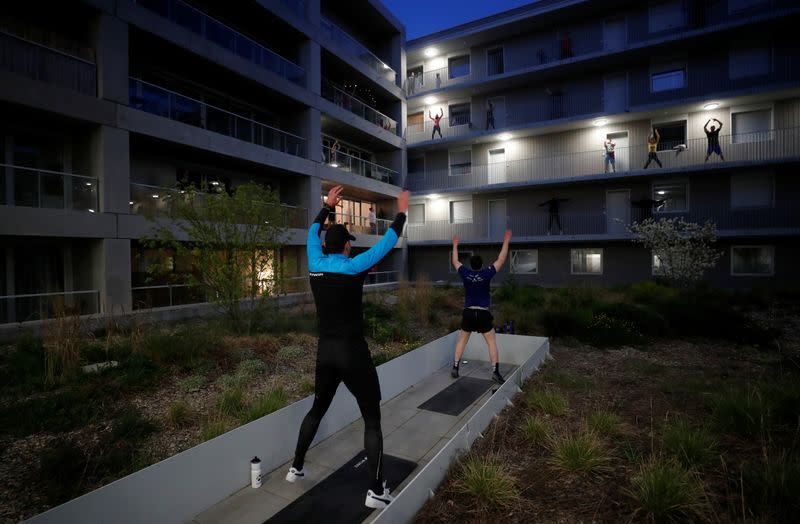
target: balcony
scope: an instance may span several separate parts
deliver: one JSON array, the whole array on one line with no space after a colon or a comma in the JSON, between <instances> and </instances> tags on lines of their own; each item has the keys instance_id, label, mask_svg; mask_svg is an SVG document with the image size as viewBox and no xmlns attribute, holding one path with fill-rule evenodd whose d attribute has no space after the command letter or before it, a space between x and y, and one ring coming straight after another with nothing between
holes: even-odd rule
<instances>
[{"instance_id":1,"label":"balcony","mask_svg":"<svg viewBox=\"0 0 800 524\"><path fill-rule=\"evenodd\" d=\"M129 82L129 105L133 108L228 136L267 148L300 157L305 156L305 139L243 116L238 115L136 78L130 77Z\"/></svg>"},{"instance_id":2,"label":"balcony","mask_svg":"<svg viewBox=\"0 0 800 524\"><path fill-rule=\"evenodd\" d=\"M174 204L177 200L190 198L185 190L135 183L130 183L130 214L149 216L169 216L174 210ZM307 228L307 210L302 207L281 204L281 227L303 229ZM194 193L194 204L201 206L204 198L204 193Z\"/></svg>"},{"instance_id":3,"label":"balcony","mask_svg":"<svg viewBox=\"0 0 800 524\"><path fill-rule=\"evenodd\" d=\"M301 86L305 86L306 75L304 69L248 37L238 32L203 12L179 0L132 0L137 4L156 13L161 16L246 60ZM283 0L283 4L290 7L294 5L305 14L305 7L302 1Z\"/></svg>"},{"instance_id":4,"label":"balcony","mask_svg":"<svg viewBox=\"0 0 800 524\"><path fill-rule=\"evenodd\" d=\"M564 154L532 157L494 164L473 165L466 169L466 173L455 175L448 169L409 173L407 185L413 191L460 190L472 190L504 184L542 184L596 179L610 176L605 171L603 149ZM689 139L684 148L668 149L658 152L664 170L687 170L712 164L717 167L765 163L800 158L800 127L743 134L718 136L725 159L724 163L714 155L706 163L707 138ZM642 169L648 158L647 147L645 143L625 148L616 147L615 156L616 171L612 175L631 175L658 174L662 169L652 162L647 170Z\"/></svg>"},{"instance_id":5,"label":"balcony","mask_svg":"<svg viewBox=\"0 0 800 524\"><path fill-rule=\"evenodd\" d=\"M323 78L322 85L322 96L326 99L358 116L363 119L379 127L396 135L397 133L397 122L384 114L371 107L361 100L348 93L338 86Z\"/></svg>"},{"instance_id":6,"label":"balcony","mask_svg":"<svg viewBox=\"0 0 800 524\"><path fill-rule=\"evenodd\" d=\"M398 172L388 168L336 150L323 145L323 162L331 167L354 174L378 180L383 182L392 184L400 180Z\"/></svg>"},{"instance_id":7,"label":"balcony","mask_svg":"<svg viewBox=\"0 0 800 524\"><path fill-rule=\"evenodd\" d=\"M380 78L394 85L396 81L397 74L390 66L376 56L365 46L359 42L323 15L320 20L320 24L323 35L341 46L358 59Z\"/></svg>"},{"instance_id":8,"label":"balcony","mask_svg":"<svg viewBox=\"0 0 800 524\"><path fill-rule=\"evenodd\" d=\"M0 168L4 171L6 179L13 183L13 198L9 201L5 190L0 191L0 205L70 210L94 213L98 211L98 192L99 184L96 178L54 171L44 170L12 165L0 164Z\"/></svg>"},{"instance_id":9,"label":"balcony","mask_svg":"<svg viewBox=\"0 0 800 524\"><path fill-rule=\"evenodd\" d=\"M15 323L53 318L60 312L83 315L99 313L99 290L87 290L85 291L68 291L48 293L27 294L0 296L0 323Z\"/></svg>"},{"instance_id":10,"label":"balcony","mask_svg":"<svg viewBox=\"0 0 800 524\"><path fill-rule=\"evenodd\" d=\"M375 226L370 225L368 217L362 216L337 213L335 216L337 223L346 224L347 230L356 235L382 235L386 233L391 225L392 220L382 219L376 219Z\"/></svg>"},{"instance_id":11,"label":"balcony","mask_svg":"<svg viewBox=\"0 0 800 524\"><path fill-rule=\"evenodd\" d=\"M86 52L84 58L22 38L4 30L0 30L0 69L25 76L33 80L73 90L89 96L97 96L97 69L95 63L87 59L92 53Z\"/></svg>"},{"instance_id":12,"label":"balcony","mask_svg":"<svg viewBox=\"0 0 800 524\"><path fill-rule=\"evenodd\" d=\"M719 236L734 235L783 233L800 234L800 210L790 207L755 209L734 209L719 207L694 208L687 212L667 213L654 212L649 209L631 209L629 221L612 219L603 213L559 213L560 223L551 223L548 212L537 208L528 214L508 217L507 223L491 229L487 223L451 223L447 221L433 221L422 224L409 224L407 228L408 242L450 243L452 235L458 235L463 242L502 242L503 232L507 227L512 230L517 241L623 240L631 238L626 226L650 217L657 219L679 217L691 222L703 223L708 220L715 222Z\"/></svg>"}]
</instances>

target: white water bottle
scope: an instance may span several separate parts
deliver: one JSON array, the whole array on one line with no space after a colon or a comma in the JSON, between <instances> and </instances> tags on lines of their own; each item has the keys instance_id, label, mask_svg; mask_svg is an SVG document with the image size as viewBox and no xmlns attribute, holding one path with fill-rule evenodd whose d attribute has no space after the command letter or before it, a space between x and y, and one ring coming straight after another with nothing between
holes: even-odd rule
<instances>
[{"instance_id":1,"label":"white water bottle","mask_svg":"<svg viewBox=\"0 0 800 524\"><path fill-rule=\"evenodd\" d=\"M251 488L257 488L261 487L262 483L261 465L261 461L256 455L251 461Z\"/></svg>"}]
</instances>

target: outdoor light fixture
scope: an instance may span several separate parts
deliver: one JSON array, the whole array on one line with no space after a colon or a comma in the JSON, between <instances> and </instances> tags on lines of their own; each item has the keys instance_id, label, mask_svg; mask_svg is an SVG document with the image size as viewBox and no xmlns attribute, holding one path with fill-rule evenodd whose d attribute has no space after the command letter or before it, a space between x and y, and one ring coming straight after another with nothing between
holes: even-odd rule
<instances>
[{"instance_id":1,"label":"outdoor light fixture","mask_svg":"<svg viewBox=\"0 0 800 524\"><path fill-rule=\"evenodd\" d=\"M426 49L425 49L424 53L426 57L431 58L437 55L438 54L438 50L434 47L430 47Z\"/></svg>"},{"instance_id":2,"label":"outdoor light fixture","mask_svg":"<svg viewBox=\"0 0 800 524\"><path fill-rule=\"evenodd\" d=\"M211 184L211 185L215 186L219 186L220 182L216 181L212 181Z\"/></svg>"},{"instance_id":3,"label":"outdoor light fixture","mask_svg":"<svg viewBox=\"0 0 800 524\"><path fill-rule=\"evenodd\" d=\"M434 200L440 198L440 195L436 194L432 194L427 196L429 197L427 198Z\"/></svg>"},{"instance_id":4,"label":"outdoor light fixture","mask_svg":"<svg viewBox=\"0 0 800 524\"><path fill-rule=\"evenodd\" d=\"M384 70L385 69L389 69L389 66L387 64L383 63L381 64Z\"/></svg>"},{"instance_id":5,"label":"outdoor light fixture","mask_svg":"<svg viewBox=\"0 0 800 524\"><path fill-rule=\"evenodd\" d=\"M93 209L89 209L87 210L91 213L95 213L95 210Z\"/></svg>"},{"instance_id":6,"label":"outdoor light fixture","mask_svg":"<svg viewBox=\"0 0 800 524\"><path fill-rule=\"evenodd\" d=\"M91 187L92 185L92 183L90 182L85 182L85 185Z\"/></svg>"},{"instance_id":7,"label":"outdoor light fixture","mask_svg":"<svg viewBox=\"0 0 800 524\"><path fill-rule=\"evenodd\" d=\"M152 194L152 198L156 199L160 197L159 196L158 194Z\"/></svg>"},{"instance_id":8,"label":"outdoor light fixture","mask_svg":"<svg viewBox=\"0 0 800 524\"><path fill-rule=\"evenodd\" d=\"M129 205L134 205L134 202L133 201L129 201Z\"/></svg>"},{"instance_id":9,"label":"outdoor light fixture","mask_svg":"<svg viewBox=\"0 0 800 524\"><path fill-rule=\"evenodd\" d=\"M661 190L657 192L657 194L662 195L666 194L666 192L662 190Z\"/></svg>"},{"instance_id":10,"label":"outdoor light fixture","mask_svg":"<svg viewBox=\"0 0 800 524\"><path fill-rule=\"evenodd\" d=\"M338 168L338 164L336 163L331 163L330 165L335 168Z\"/></svg>"},{"instance_id":11,"label":"outdoor light fixture","mask_svg":"<svg viewBox=\"0 0 800 524\"><path fill-rule=\"evenodd\" d=\"M506 141L512 138L512 135L509 133L503 133L498 136L498 139L502 141Z\"/></svg>"},{"instance_id":12,"label":"outdoor light fixture","mask_svg":"<svg viewBox=\"0 0 800 524\"><path fill-rule=\"evenodd\" d=\"M608 123L608 119L602 118L600 118L593 121L593 125L598 126L603 126L607 124Z\"/></svg>"},{"instance_id":13,"label":"outdoor light fixture","mask_svg":"<svg viewBox=\"0 0 800 524\"><path fill-rule=\"evenodd\" d=\"M436 97L430 96L423 98L423 102L427 105L435 104L437 101Z\"/></svg>"},{"instance_id":14,"label":"outdoor light fixture","mask_svg":"<svg viewBox=\"0 0 800 524\"><path fill-rule=\"evenodd\" d=\"M720 107L720 104L716 102L712 102L704 105L703 108L705 110L712 110L716 109Z\"/></svg>"}]
</instances>

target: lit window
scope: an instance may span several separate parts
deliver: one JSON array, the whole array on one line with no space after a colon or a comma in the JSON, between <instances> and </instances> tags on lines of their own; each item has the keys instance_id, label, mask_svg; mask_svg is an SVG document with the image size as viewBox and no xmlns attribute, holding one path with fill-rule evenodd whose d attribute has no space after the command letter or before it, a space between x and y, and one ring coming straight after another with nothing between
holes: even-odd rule
<instances>
[{"instance_id":1,"label":"lit window","mask_svg":"<svg viewBox=\"0 0 800 524\"><path fill-rule=\"evenodd\" d=\"M675 69L677 70L666 71L658 73L653 73L651 76L651 92L659 92L684 88L685 86L685 69Z\"/></svg>"},{"instance_id":2,"label":"lit window","mask_svg":"<svg viewBox=\"0 0 800 524\"><path fill-rule=\"evenodd\" d=\"M516 274L538 274L538 250L534 249L530 250L513 250L511 253L511 257L510 272Z\"/></svg>"},{"instance_id":3,"label":"lit window","mask_svg":"<svg viewBox=\"0 0 800 524\"><path fill-rule=\"evenodd\" d=\"M457 176L470 174L471 170L471 149L463 149L465 150L449 151L449 176Z\"/></svg>"},{"instance_id":4,"label":"lit window","mask_svg":"<svg viewBox=\"0 0 800 524\"><path fill-rule=\"evenodd\" d=\"M603 249L571 249L571 274L590 274L599 275L603 273L602 264Z\"/></svg>"},{"instance_id":5,"label":"lit window","mask_svg":"<svg viewBox=\"0 0 800 524\"><path fill-rule=\"evenodd\" d=\"M773 246L732 246L731 251L731 274L735 276L770 276L774 274L774 250Z\"/></svg>"},{"instance_id":6,"label":"lit window","mask_svg":"<svg viewBox=\"0 0 800 524\"><path fill-rule=\"evenodd\" d=\"M473 219L472 214L472 200L465 200L463 201L454 201L450 202L450 223L456 224L457 223L471 223Z\"/></svg>"},{"instance_id":7,"label":"lit window","mask_svg":"<svg viewBox=\"0 0 800 524\"><path fill-rule=\"evenodd\" d=\"M679 121L677 122L655 124L654 126L659 133L660 138L658 146L658 151L671 150L678 145L687 145L686 132L686 121Z\"/></svg>"},{"instance_id":8,"label":"lit window","mask_svg":"<svg viewBox=\"0 0 800 524\"><path fill-rule=\"evenodd\" d=\"M660 202L654 205L654 211L663 213L674 212L684 212L688 211L688 190L687 183L682 182L676 183L659 183L653 185L653 200Z\"/></svg>"},{"instance_id":9,"label":"lit window","mask_svg":"<svg viewBox=\"0 0 800 524\"><path fill-rule=\"evenodd\" d=\"M448 75L450 79L467 76L470 74L470 59L469 55L463 55L461 56L448 58Z\"/></svg>"},{"instance_id":10,"label":"lit window","mask_svg":"<svg viewBox=\"0 0 800 524\"><path fill-rule=\"evenodd\" d=\"M450 127L469 124L471 120L471 110L470 103L453 104L449 106L449 125Z\"/></svg>"},{"instance_id":11,"label":"lit window","mask_svg":"<svg viewBox=\"0 0 800 524\"><path fill-rule=\"evenodd\" d=\"M731 114L732 123L732 130L731 143L744 143L764 141L772 139L772 113L771 109L735 112Z\"/></svg>"}]
</instances>

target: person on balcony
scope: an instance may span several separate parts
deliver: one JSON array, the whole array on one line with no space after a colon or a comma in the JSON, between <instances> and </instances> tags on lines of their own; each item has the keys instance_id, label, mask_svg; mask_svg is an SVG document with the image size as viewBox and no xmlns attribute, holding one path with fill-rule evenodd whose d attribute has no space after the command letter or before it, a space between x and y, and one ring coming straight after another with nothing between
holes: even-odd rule
<instances>
[{"instance_id":1,"label":"person on balcony","mask_svg":"<svg viewBox=\"0 0 800 524\"><path fill-rule=\"evenodd\" d=\"M562 59L571 58L573 55L571 43L571 38L568 32L565 32L561 40L561 53L560 58Z\"/></svg>"},{"instance_id":2,"label":"person on balcony","mask_svg":"<svg viewBox=\"0 0 800 524\"><path fill-rule=\"evenodd\" d=\"M437 89L441 88L442 82L441 77L439 72L437 72L435 76L435 81L436 89Z\"/></svg>"},{"instance_id":3,"label":"person on balcony","mask_svg":"<svg viewBox=\"0 0 800 524\"><path fill-rule=\"evenodd\" d=\"M648 198L635 201L631 201L631 205L639 211L634 216L634 221L638 222L652 217L654 209L657 212L666 201L666 199L654 200L656 199Z\"/></svg>"},{"instance_id":4,"label":"person on balcony","mask_svg":"<svg viewBox=\"0 0 800 524\"><path fill-rule=\"evenodd\" d=\"M482 333L487 344L490 358L493 367L492 379L501 384L505 381L499 371L499 360L494 327L494 319L490 312L490 282L502 266L507 258L512 231L506 230L504 236L502 247L496 261L484 268L482 258L476 254L470 258L470 269L458 261L458 250L459 236L453 236L451 262L461 278L465 289L465 302L459 336L455 350L454 362L451 372L452 378L458 378L460 362L469 339L472 332Z\"/></svg>"},{"instance_id":5,"label":"person on balcony","mask_svg":"<svg viewBox=\"0 0 800 524\"><path fill-rule=\"evenodd\" d=\"M490 127L495 130L494 108L493 104L491 100L487 100L486 119L486 129L487 131Z\"/></svg>"},{"instance_id":6,"label":"person on balcony","mask_svg":"<svg viewBox=\"0 0 800 524\"><path fill-rule=\"evenodd\" d=\"M320 239L320 225L341 200L342 186L335 186L328 193L326 201L309 229L307 239L307 252L310 284L316 307L319 333L315 377L315 393L313 405L301 424L294 459L285 478L289 483L305 479L309 473L304 469L305 456L330 405L341 381L355 397L364 420L364 445L366 450L370 484L365 499L365 506L372 508L385 508L393 499L383 480L383 442L380 405L381 391L377 372L364 336L363 319L363 285L369 271L392 250L403 230L410 195L408 191L401 192L397 199L398 213L382 239L367 251L353 258L349 257L352 242L356 239L339 223L327 230L324 245Z\"/></svg>"},{"instance_id":7,"label":"person on balcony","mask_svg":"<svg viewBox=\"0 0 800 524\"><path fill-rule=\"evenodd\" d=\"M440 138L443 138L441 133L440 122L443 116L443 110L440 106L440 115L433 117L429 109L429 117L433 122L433 128L431 138L433 140L437 131L438 131Z\"/></svg>"},{"instance_id":8,"label":"person on balcony","mask_svg":"<svg viewBox=\"0 0 800 524\"><path fill-rule=\"evenodd\" d=\"M335 140L331 147L331 156L330 163L336 168L338 164L338 153L341 147L338 141L339 140Z\"/></svg>"},{"instance_id":9,"label":"person on balcony","mask_svg":"<svg viewBox=\"0 0 800 524\"><path fill-rule=\"evenodd\" d=\"M718 155L722 161L725 161L719 141L719 134L722 128L722 122L717 119L709 119L704 126L704 131L707 137L708 144L707 149L707 154L704 161L707 162L711 154L714 153ZM709 130L709 124L713 121L720 125L718 127L711 125Z\"/></svg>"},{"instance_id":10,"label":"person on balcony","mask_svg":"<svg viewBox=\"0 0 800 524\"><path fill-rule=\"evenodd\" d=\"M660 136L657 129L653 127L652 132L647 138L648 152L648 159L645 164L643 169L647 169L651 162L654 161L658 164L659 167L663 167L657 155L657 150L658 144L660 140Z\"/></svg>"},{"instance_id":11,"label":"person on balcony","mask_svg":"<svg viewBox=\"0 0 800 524\"><path fill-rule=\"evenodd\" d=\"M415 91L416 77L415 73L411 73L408 75L407 82L407 95L410 96L415 94Z\"/></svg>"},{"instance_id":12,"label":"person on balcony","mask_svg":"<svg viewBox=\"0 0 800 524\"><path fill-rule=\"evenodd\" d=\"M377 233L377 222L376 215L372 207L369 207L368 220L371 234L376 235Z\"/></svg>"},{"instance_id":13,"label":"person on balcony","mask_svg":"<svg viewBox=\"0 0 800 524\"><path fill-rule=\"evenodd\" d=\"M549 217L547 234L549 237L554 221L558 226L559 234L563 234L563 228L560 219L559 210L561 202L566 202L571 199L558 198L554 195L551 199L540 204L539 207L548 206L548 211Z\"/></svg>"},{"instance_id":14,"label":"person on balcony","mask_svg":"<svg viewBox=\"0 0 800 524\"><path fill-rule=\"evenodd\" d=\"M604 161L605 171L607 174L610 165L614 173L616 172L615 165L615 150L616 144L611 137L607 137L606 141L604 143L604 152L605 150Z\"/></svg>"}]
</instances>

